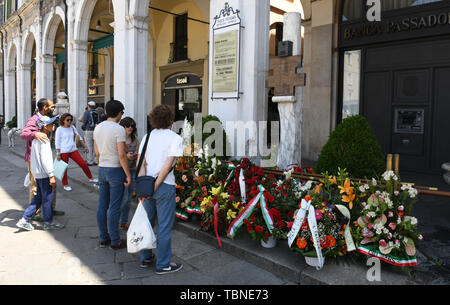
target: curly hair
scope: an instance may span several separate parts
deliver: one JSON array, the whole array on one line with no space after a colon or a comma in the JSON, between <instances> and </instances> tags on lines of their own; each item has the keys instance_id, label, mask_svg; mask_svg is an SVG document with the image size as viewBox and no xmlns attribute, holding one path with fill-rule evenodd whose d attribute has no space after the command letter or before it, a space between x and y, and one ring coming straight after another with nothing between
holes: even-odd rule
<instances>
[{"instance_id":1,"label":"curly hair","mask_svg":"<svg viewBox=\"0 0 450 305\"><path fill-rule=\"evenodd\" d=\"M59 124L60 126L64 126L64 123L67 117L71 117L73 121L73 119L74 117L69 113L65 113L61 115L59 119Z\"/></svg>"},{"instance_id":2,"label":"curly hair","mask_svg":"<svg viewBox=\"0 0 450 305\"><path fill-rule=\"evenodd\" d=\"M172 107L168 105L162 104L154 107L148 117L153 128L158 129L169 129L173 123L175 117L173 107Z\"/></svg>"}]
</instances>

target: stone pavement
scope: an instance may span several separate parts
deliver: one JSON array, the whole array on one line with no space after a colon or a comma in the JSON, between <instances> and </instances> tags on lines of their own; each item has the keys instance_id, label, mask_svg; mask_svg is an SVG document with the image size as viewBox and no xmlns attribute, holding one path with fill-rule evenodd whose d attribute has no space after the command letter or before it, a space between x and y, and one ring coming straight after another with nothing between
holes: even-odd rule
<instances>
[{"instance_id":1,"label":"stone pavement","mask_svg":"<svg viewBox=\"0 0 450 305\"><path fill-rule=\"evenodd\" d=\"M259 246L245 234L235 240L222 238L223 247L219 249L214 235L200 231L195 221L191 222L176 221L173 236L173 247L174 261L184 263L184 269L178 273L161 276L155 275L152 267L148 270L139 268L137 255L128 253L124 250L116 251L98 248L98 233L96 225L97 188L88 182L81 170L71 161L69 165L69 183L73 188L73 192L65 192L58 181L57 208L65 211L67 215L57 217L57 221L67 225L63 231L45 232L39 228L31 233L19 230L14 226L27 205L28 191L23 185L26 168L22 157L25 149L24 142L18 138L14 149L8 149L4 137L0 150L0 167L3 173L0 185L0 268L0 284L44 283L49 284L178 284L182 285L211 284L266 284L270 285L303 284L444 284L450 283L449 262L448 218L439 220L428 214L436 208L441 208L447 212L450 204L442 199L426 196L426 206L417 204L416 208L427 215L418 215L425 241L419 248L418 259L420 265L409 275L404 271L386 264L381 263L381 281L368 282L367 275L370 266L366 266L366 259L360 256L359 260L347 259L339 263L329 260L320 272L307 265L302 257L288 250L284 243L279 243L276 248L266 249ZM96 178L96 167L89 167ZM135 205L129 214L131 220Z\"/></svg>"}]
</instances>

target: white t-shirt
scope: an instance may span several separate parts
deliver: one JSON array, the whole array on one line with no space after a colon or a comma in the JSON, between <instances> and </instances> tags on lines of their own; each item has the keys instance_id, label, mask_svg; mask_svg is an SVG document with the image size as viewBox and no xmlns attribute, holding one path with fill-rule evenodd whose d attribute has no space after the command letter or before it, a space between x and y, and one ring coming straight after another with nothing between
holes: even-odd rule
<instances>
[{"instance_id":1,"label":"white t-shirt","mask_svg":"<svg viewBox=\"0 0 450 305\"><path fill-rule=\"evenodd\" d=\"M84 140L83 139L78 132L73 126L67 127L66 127L61 126L57 128L55 135L55 148L60 150L61 153L69 153L73 152L77 150L76 144L74 138L75 133L79 136L80 140Z\"/></svg>"},{"instance_id":2,"label":"white t-shirt","mask_svg":"<svg viewBox=\"0 0 450 305\"><path fill-rule=\"evenodd\" d=\"M145 156L146 166L146 175L152 176L156 178L166 161L168 157L181 157L183 154L183 145L181 137L170 129L154 129L150 134L148 145ZM164 183L171 185L175 185L175 177L172 169L169 173L164 181ZM138 148L141 155L147 136L146 134L141 141L142 145Z\"/></svg>"},{"instance_id":3,"label":"white t-shirt","mask_svg":"<svg viewBox=\"0 0 450 305\"><path fill-rule=\"evenodd\" d=\"M103 122L96 126L94 130L93 137L99 151L100 158L99 159L99 167L108 167L112 168L121 167L117 147L117 142L126 142L126 132L123 126L122 126L117 123L108 120Z\"/></svg>"}]
</instances>

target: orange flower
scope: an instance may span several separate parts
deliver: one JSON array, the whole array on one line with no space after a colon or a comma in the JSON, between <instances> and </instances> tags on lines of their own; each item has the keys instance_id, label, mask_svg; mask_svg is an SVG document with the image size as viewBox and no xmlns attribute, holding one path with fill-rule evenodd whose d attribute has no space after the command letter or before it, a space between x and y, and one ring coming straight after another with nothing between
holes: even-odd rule
<instances>
[{"instance_id":1,"label":"orange flower","mask_svg":"<svg viewBox=\"0 0 450 305\"><path fill-rule=\"evenodd\" d=\"M349 208L352 209L353 205L353 200L355 199L355 195L354 194L350 194L347 196L348 195L343 195L342 197L342 201L345 202L347 202L349 204Z\"/></svg>"},{"instance_id":2,"label":"orange flower","mask_svg":"<svg viewBox=\"0 0 450 305\"><path fill-rule=\"evenodd\" d=\"M337 182L336 183L336 178L334 175L331 179L327 179L332 183L330 184L336 184Z\"/></svg>"},{"instance_id":3,"label":"orange flower","mask_svg":"<svg viewBox=\"0 0 450 305\"><path fill-rule=\"evenodd\" d=\"M307 241L303 238L301 237L297 239L297 244L298 248L303 249L307 246Z\"/></svg>"},{"instance_id":4,"label":"orange flower","mask_svg":"<svg viewBox=\"0 0 450 305\"><path fill-rule=\"evenodd\" d=\"M315 193L319 194L322 186L324 184L320 183L322 184L317 185L315 189Z\"/></svg>"},{"instance_id":5,"label":"orange flower","mask_svg":"<svg viewBox=\"0 0 450 305\"><path fill-rule=\"evenodd\" d=\"M312 199L313 198L309 195L306 195L304 199L306 200L304 201L311 201Z\"/></svg>"},{"instance_id":6,"label":"orange flower","mask_svg":"<svg viewBox=\"0 0 450 305\"><path fill-rule=\"evenodd\" d=\"M334 237L329 235L325 237L327 241L328 242L330 247L334 247L336 243L336 241Z\"/></svg>"},{"instance_id":7,"label":"orange flower","mask_svg":"<svg viewBox=\"0 0 450 305\"><path fill-rule=\"evenodd\" d=\"M343 187L342 186L338 186L341 191L340 192L341 194L345 192L346 193L349 195L351 195L353 193L353 189L354 189L351 185L350 181L347 178L346 180Z\"/></svg>"}]
</instances>

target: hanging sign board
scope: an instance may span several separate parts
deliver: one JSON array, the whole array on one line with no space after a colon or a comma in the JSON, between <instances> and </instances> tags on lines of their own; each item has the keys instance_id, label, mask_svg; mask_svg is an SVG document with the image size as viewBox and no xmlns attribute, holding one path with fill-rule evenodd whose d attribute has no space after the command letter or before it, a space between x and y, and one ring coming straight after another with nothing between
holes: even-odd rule
<instances>
[{"instance_id":1,"label":"hanging sign board","mask_svg":"<svg viewBox=\"0 0 450 305\"><path fill-rule=\"evenodd\" d=\"M212 88L212 99L239 99L240 53L240 41L241 21L238 14L240 10L235 10L225 2L225 8L221 10L219 15L214 17L215 21L213 28L213 33Z\"/></svg>"}]
</instances>

